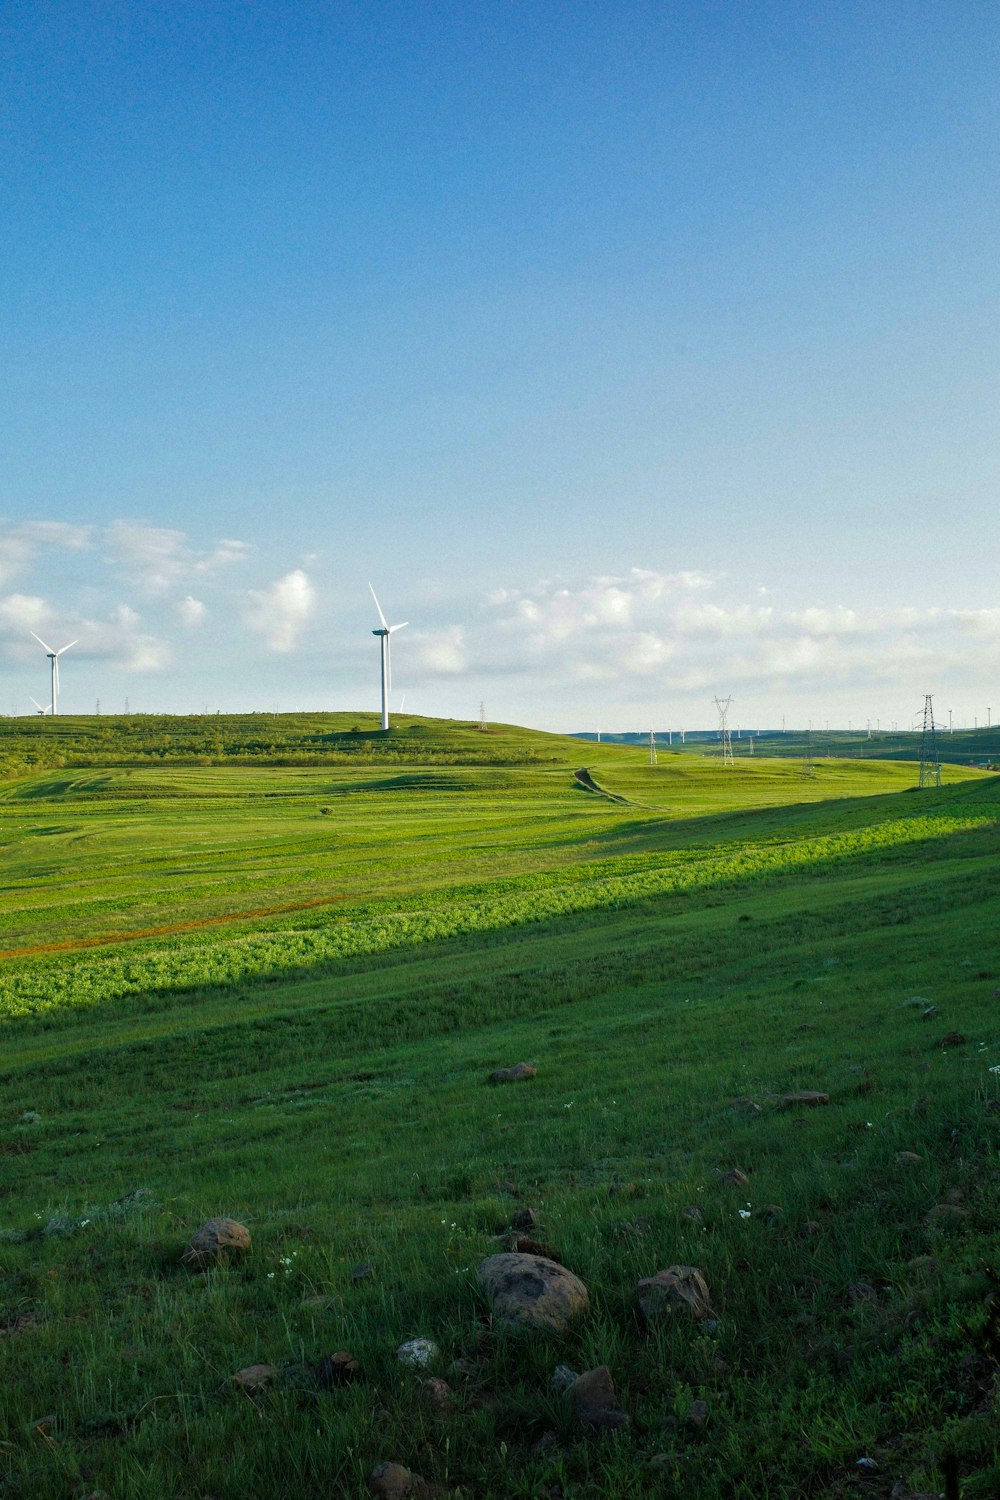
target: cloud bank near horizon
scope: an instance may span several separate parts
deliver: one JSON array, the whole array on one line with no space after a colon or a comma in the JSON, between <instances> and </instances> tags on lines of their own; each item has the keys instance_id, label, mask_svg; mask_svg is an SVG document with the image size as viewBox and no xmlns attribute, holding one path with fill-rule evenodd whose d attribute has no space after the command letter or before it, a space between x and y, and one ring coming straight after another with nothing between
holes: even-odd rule
<instances>
[{"instance_id":1,"label":"cloud bank near horizon","mask_svg":"<svg viewBox=\"0 0 1000 1500\"><path fill-rule=\"evenodd\" d=\"M406 607L415 620L397 654L399 675L421 690L426 703L462 700L486 687L505 702L547 706L585 722L593 704L625 714L652 702L703 704L717 692L773 702L787 694L824 695L844 701L891 689L907 701L929 690L986 694L1000 662L1000 609L834 605L781 606L777 594L695 569L672 571L633 567L617 573L546 579L503 587L471 604L445 592ZM340 665L352 685L372 675L364 629L345 628L328 583L325 593L309 570L321 566L314 557L298 557L298 566L275 567L250 541L225 538L200 546L181 531L123 519L101 529L48 520L0 526L0 658L16 669L32 662L38 650L30 631L55 644L78 637L74 655L128 673L152 674L166 681L189 655L193 638L213 641L201 658L236 690L253 695L257 661L283 660L283 679L299 698L310 688L309 662L323 656ZM336 598L358 596L358 616L367 626L364 582L350 578Z\"/></svg>"}]
</instances>

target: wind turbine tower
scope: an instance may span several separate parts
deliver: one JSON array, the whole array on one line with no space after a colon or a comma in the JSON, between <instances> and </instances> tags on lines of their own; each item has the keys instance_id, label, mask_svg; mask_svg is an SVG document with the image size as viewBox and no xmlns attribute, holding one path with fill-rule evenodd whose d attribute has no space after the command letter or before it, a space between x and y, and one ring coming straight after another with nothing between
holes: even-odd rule
<instances>
[{"instance_id":1,"label":"wind turbine tower","mask_svg":"<svg viewBox=\"0 0 1000 1500\"><path fill-rule=\"evenodd\" d=\"M42 646L50 661L51 667L51 706L50 711L53 716L58 712L58 699L59 677L58 657L78 642L74 640L58 650L53 650L32 631L32 636Z\"/></svg>"},{"instance_id":2,"label":"wind turbine tower","mask_svg":"<svg viewBox=\"0 0 1000 1500\"><path fill-rule=\"evenodd\" d=\"M368 583L380 621L380 627L371 632L380 638L381 664L381 727L384 731L389 728L388 693L391 688L391 653L390 636L410 622L403 622L390 626L383 613L371 583Z\"/></svg>"}]
</instances>

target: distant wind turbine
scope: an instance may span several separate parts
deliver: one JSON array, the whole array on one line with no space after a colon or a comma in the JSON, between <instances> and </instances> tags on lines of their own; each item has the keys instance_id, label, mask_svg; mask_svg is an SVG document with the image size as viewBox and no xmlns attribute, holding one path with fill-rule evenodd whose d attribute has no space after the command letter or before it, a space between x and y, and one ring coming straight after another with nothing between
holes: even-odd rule
<instances>
[{"instance_id":1,"label":"distant wind turbine","mask_svg":"<svg viewBox=\"0 0 1000 1500\"><path fill-rule=\"evenodd\" d=\"M373 630L372 633L380 638L381 660L381 726L383 730L389 729L388 693L391 689L391 651L390 636L410 622L403 622L390 626L382 611L370 581L369 586L381 624L380 628Z\"/></svg>"},{"instance_id":2,"label":"distant wind turbine","mask_svg":"<svg viewBox=\"0 0 1000 1500\"><path fill-rule=\"evenodd\" d=\"M51 711L52 706L51 704L44 708L32 695L31 700L35 707L39 716L43 716Z\"/></svg>"},{"instance_id":3,"label":"distant wind turbine","mask_svg":"<svg viewBox=\"0 0 1000 1500\"><path fill-rule=\"evenodd\" d=\"M49 658L51 665L51 696L50 713L54 716L58 711L58 698L59 678L58 657L78 642L74 640L58 650L53 650L32 631L33 638L41 644Z\"/></svg>"}]
</instances>

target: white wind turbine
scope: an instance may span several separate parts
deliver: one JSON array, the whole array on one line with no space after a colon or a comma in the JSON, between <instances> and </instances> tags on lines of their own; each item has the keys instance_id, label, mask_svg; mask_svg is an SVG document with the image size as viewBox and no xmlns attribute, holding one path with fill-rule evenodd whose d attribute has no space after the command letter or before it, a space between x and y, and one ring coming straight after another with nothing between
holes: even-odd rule
<instances>
[{"instance_id":1,"label":"white wind turbine","mask_svg":"<svg viewBox=\"0 0 1000 1500\"><path fill-rule=\"evenodd\" d=\"M44 716L51 711L51 704L44 708L33 696L29 695L39 716Z\"/></svg>"},{"instance_id":2,"label":"white wind turbine","mask_svg":"<svg viewBox=\"0 0 1000 1500\"><path fill-rule=\"evenodd\" d=\"M373 630L372 633L380 638L381 660L381 728L386 731L389 727L388 693L391 688L391 650L390 635L410 622L403 622L390 626L382 611L370 581L369 586L381 624L380 628Z\"/></svg>"},{"instance_id":3,"label":"white wind turbine","mask_svg":"<svg viewBox=\"0 0 1000 1500\"><path fill-rule=\"evenodd\" d=\"M32 635L42 646L49 658L51 665L51 696L50 713L54 716L58 711L58 698L59 678L58 657L78 642L74 640L58 650L53 650L32 631Z\"/></svg>"}]
</instances>

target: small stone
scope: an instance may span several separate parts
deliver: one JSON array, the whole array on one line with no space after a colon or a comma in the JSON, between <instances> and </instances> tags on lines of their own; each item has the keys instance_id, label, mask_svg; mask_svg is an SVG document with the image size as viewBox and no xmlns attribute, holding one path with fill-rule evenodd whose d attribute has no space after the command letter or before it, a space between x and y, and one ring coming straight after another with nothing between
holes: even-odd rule
<instances>
[{"instance_id":1,"label":"small stone","mask_svg":"<svg viewBox=\"0 0 1000 1500\"><path fill-rule=\"evenodd\" d=\"M734 1167L724 1174L722 1180L731 1185L742 1187L749 1185L749 1178L741 1169Z\"/></svg>"},{"instance_id":2,"label":"small stone","mask_svg":"<svg viewBox=\"0 0 1000 1500\"><path fill-rule=\"evenodd\" d=\"M907 1263L908 1268L915 1276L926 1277L938 1274L939 1264L935 1256L929 1255L921 1255L911 1258Z\"/></svg>"},{"instance_id":3,"label":"small stone","mask_svg":"<svg viewBox=\"0 0 1000 1500\"><path fill-rule=\"evenodd\" d=\"M943 1202L950 1205L958 1204L963 1202L966 1194L962 1188L956 1186L947 1190L943 1198Z\"/></svg>"},{"instance_id":4,"label":"small stone","mask_svg":"<svg viewBox=\"0 0 1000 1500\"><path fill-rule=\"evenodd\" d=\"M664 1472L672 1466L673 1460L670 1454L666 1453L658 1453L649 1458L646 1464L646 1468L656 1473Z\"/></svg>"},{"instance_id":5,"label":"small stone","mask_svg":"<svg viewBox=\"0 0 1000 1500\"><path fill-rule=\"evenodd\" d=\"M450 1414L454 1405L454 1395L446 1381L436 1377L430 1377L421 1382L420 1395L421 1404L434 1416L443 1418Z\"/></svg>"},{"instance_id":6,"label":"small stone","mask_svg":"<svg viewBox=\"0 0 1000 1500\"><path fill-rule=\"evenodd\" d=\"M512 1218L510 1222L511 1229L519 1231L529 1231L536 1227L538 1221L534 1212L529 1206L518 1211Z\"/></svg>"},{"instance_id":7,"label":"small stone","mask_svg":"<svg viewBox=\"0 0 1000 1500\"><path fill-rule=\"evenodd\" d=\"M879 1300L878 1293L874 1287L867 1283L861 1282L854 1282L848 1288L848 1295L852 1305L876 1305Z\"/></svg>"},{"instance_id":8,"label":"small stone","mask_svg":"<svg viewBox=\"0 0 1000 1500\"><path fill-rule=\"evenodd\" d=\"M759 1219L768 1224L775 1224L781 1221L783 1217L783 1210L781 1206L777 1204L765 1204L759 1209L755 1211L755 1216Z\"/></svg>"},{"instance_id":9,"label":"small stone","mask_svg":"<svg viewBox=\"0 0 1000 1500\"><path fill-rule=\"evenodd\" d=\"M513 1197L519 1196L517 1185L513 1182L509 1180L500 1181L498 1188L499 1193Z\"/></svg>"},{"instance_id":10,"label":"small stone","mask_svg":"<svg viewBox=\"0 0 1000 1500\"><path fill-rule=\"evenodd\" d=\"M799 1232L802 1237L808 1238L820 1233L821 1227L820 1222L809 1218L800 1225Z\"/></svg>"},{"instance_id":11,"label":"small stone","mask_svg":"<svg viewBox=\"0 0 1000 1500\"><path fill-rule=\"evenodd\" d=\"M904 1150L897 1153L896 1158L897 1164L903 1166L919 1164L924 1158L913 1152Z\"/></svg>"},{"instance_id":12,"label":"small stone","mask_svg":"<svg viewBox=\"0 0 1000 1500\"><path fill-rule=\"evenodd\" d=\"M347 1350L340 1350L331 1355L324 1355L315 1367L316 1378L319 1384L327 1388L337 1385L349 1384L360 1378L362 1371L359 1363Z\"/></svg>"},{"instance_id":13,"label":"small stone","mask_svg":"<svg viewBox=\"0 0 1000 1500\"><path fill-rule=\"evenodd\" d=\"M681 1217L687 1221L700 1225L704 1223L704 1215L701 1209L695 1205L685 1205L681 1211Z\"/></svg>"},{"instance_id":14,"label":"small stone","mask_svg":"<svg viewBox=\"0 0 1000 1500\"><path fill-rule=\"evenodd\" d=\"M934 1004L927 1004L923 1010L920 1019L927 1020L939 1014L939 1007Z\"/></svg>"},{"instance_id":15,"label":"small stone","mask_svg":"<svg viewBox=\"0 0 1000 1500\"><path fill-rule=\"evenodd\" d=\"M647 1321L652 1322L678 1311L690 1312L698 1321L710 1314L711 1309L709 1288L701 1272L694 1267L678 1265L657 1272L654 1276L640 1281L636 1289L640 1306Z\"/></svg>"},{"instance_id":16,"label":"small stone","mask_svg":"<svg viewBox=\"0 0 1000 1500\"><path fill-rule=\"evenodd\" d=\"M693 1402L684 1419L686 1427L697 1432L704 1427L708 1417L708 1404L704 1400L698 1399Z\"/></svg>"},{"instance_id":17,"label":"small stone","mask_svg":"<svg viewBox=\"0 0 1000 1500\"><path fill-rule=\"evenodd\" d=\"M929 1228L946 1224L956 1224L968 1217L968 1210L957 1204L943 1202L934 1206L925 1217L925 1223Z\"/></svg>"},{"instance_id":18,"label":"small stone","mask_svg":"<svg viewBox=\"0 0 1000 1500\"><path fill-rule=\"evenodd\" d=\"M749 1095L742 1095L733 1099L732 1103L732 1107L753 1115L761 1113L760 1107Z\"/></svg>"},{"instance_id":19,"label":"small stone","mask_svg":"<svg viewBox=\"0 0 1000 1500\"><path fill-rule=\"evenodd\" d=\"M596 1430L615 1430L628 1426L631 1419L618 1402L610 1372L606 1366L599 1366L580 1375L569 1388L569 1395L575 1418L580 1425Z\"/></svg>"},{"instance_id":20,"label":"small stone","mask_svg":"<svg viewBox=\"0 0 1000 1500\"><path fill-rule=\"evenodd\" d=\"M878 1469L878 1465L876 1461L868 1457L861 1457L856 1462L856 1467L864 1473L875 1473Z\"/></svg>"},{"instance_id":21,"label":"small stone","mask_svg":"<svg viewBox=\"0 0 1000 1500\"><path fill-rule=\"evenodd\" d=\"M548 1429L541 1436L531 1447L530 1452L533 1456L537 1456L545 1452L557 1444L558 1439L558 1435L554 1430Z\"/></svg>"},{"instance_id":22,"label":"small stone","mask_svg":"<svg viewBox=\"0 0 1000 1500\"><path fill-rule=\"evenodd\" d=\"M507 1253L487 1257L477 1268L477 1280L489 1300L496 1321L511 1332L532 1329L561 1334L567 1332L589 1309L589 1297L584 1283L565 1267L542 1256Z\"/></svg>"},{"instance_id":23,"label":"small stone","mask_svg":"<svg viewBox=\"0 0 1000 1500\"><path fill-rule=\"evenodd\" d=\"M232 1219L221 1217L208 1220L193 1234L182 1256L184 1262L196 1269L207 1269L226 1259L237 1258L249 1251L251 1243L249 1232L243 1225Z\"/></svg>"},{"instance_id":24,"label":"small stone","mask_svg":"<svg viewBox=\"0 0 1000 1500\"><path fill-rule=\"evenodd\" d=\"M232 1378L233 1383L248 1394L255 1394L264 1390L272 1384L279 1374L278 1369L270 1364L256 1364L244 1368L234 1374Z\"/></svg>"},{"instance_id":25,"label":"small stone","mask_svg":"<svg viewBox=\"0 0 1000 1500\"><path fill-rule=\"evenodd\" d=\"M396 1352L398 1361L412 1369L427 1369L439 1357L440 1351L438 1346L431 1340L424 1338L416 1338L404 1342L398 1347Z\"/></svg>"},{"instance_id":26,"label":"small stone","mask_svg":"<svg viewBox=\"0 0 1000 1500\"><path fill-rule=\"evenodd\" d=\"M559 1364L554 1369L551 1381L552 1388L558 1393L565 1391L578 1379L578 1374L565 1364Z\"/></svg>"},{"instance_id":27,"label":"small stone","mask_svg":"<svg viewBox=\"0 0 1000 1500\"><path fill-rule=\"evenodd\" d=\"M798 1106L809 1107L815 1107L829 1104L830 1100L829 1094L813 1090L800 1090L784 1095L782 1102L782 1108L790 1108Z\"/></svg>"},{"instance_id":28,"label":"small stone","mask_svg":"<svg viewBox=\"0 0 1000 1500\"><path fill-rule=\"evenodd\" d=\"M489 1075L489 1083L494 1084L523 1081L527 1081L537 1076L537 1069L531 1064L524 1062L520 1062L510 1067L496 1069Z\"/></svg>"},{"instance_id":29,"label":"small stone","mask_svg":"<svg viewBox=\"0 0 1000 1500\"><path fill-rule=\"evenodd\" d=\"M367 1485L370 1492L381 1500L403 1500L412 1493L419 1477L397 1462L387 1461L377 1466L368 1478Z\"/></svg>"},{"instance_id":30,"label":"small stone","mask_svg":"<svg viewBox=\"0 0 1000 1500\"><path fill-rule=\"evenodd\" d=\"M447 1373L452 1379L468 1381L475 1379L478 1373L478 1367L473 1360L460 1356L449 1365Z\"/></svg>"},{"instance_id":31,"label":"small stone","mask_svg":"<svg viewBox=\"0 0 1000 1500\"><path fill-rule=\"evenodd\" d=\"M942 1037L939 1044L943 1048L948 1048L963 1045L967 1042L967 1037L962 1033L958 1031L951 1031Z\"/></svg>"},{"instance_id":32,"label":"small stone","mask_svg":"<svg viewBox=\"0 0 1000 1500\"><path fill-rule=\"evenodd\" d=\"M352 1282L358 1282L369 1278L375 1273L375 1267L373 1263L361 1263L353 1267L350 1273L350 1278Z\"/></svg>"}]
</instances>

